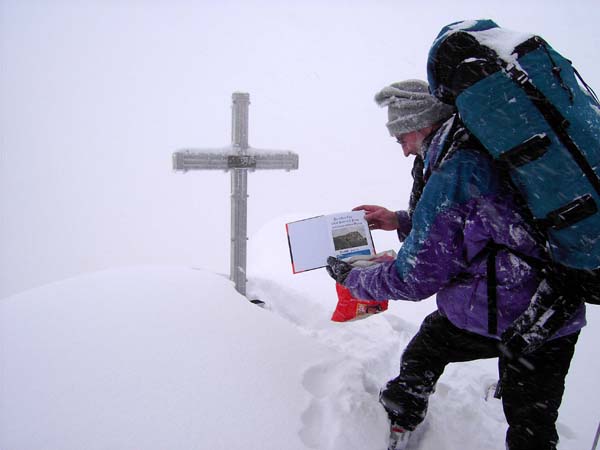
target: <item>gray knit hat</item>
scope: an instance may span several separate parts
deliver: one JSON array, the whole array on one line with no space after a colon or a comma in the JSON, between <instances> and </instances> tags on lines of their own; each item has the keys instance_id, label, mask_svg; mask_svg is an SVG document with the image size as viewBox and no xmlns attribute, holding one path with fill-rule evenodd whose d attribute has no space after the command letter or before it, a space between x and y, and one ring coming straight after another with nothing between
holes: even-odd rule
<instances>
[{"instance_id":1,"label":"gray knit hat","mask_svg":"<svg viewBox=\"0 0 600 450\"><path fill-rule=\"evenodd\" d=\"M382 107L388 106L388 121L386 125L391 135L402 134L422 129L447 119L456 111L453 106L447 105L439 101L429 93L428 84L423 80L411 79L395 83L382 89L375 97L377 104Z\"/></svg>"}]
</instances>

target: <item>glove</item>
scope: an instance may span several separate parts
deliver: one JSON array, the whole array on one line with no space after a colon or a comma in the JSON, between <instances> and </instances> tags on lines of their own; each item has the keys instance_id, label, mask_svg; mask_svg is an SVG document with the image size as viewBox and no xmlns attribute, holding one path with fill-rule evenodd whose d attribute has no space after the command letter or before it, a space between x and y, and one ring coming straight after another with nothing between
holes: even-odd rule
<instances>
[{"instance_id":1,"label":"glove","mask_svg":"<svg viewBox=\"0 0 600 450\"><path fill-rule=\"evenodd\" d=\"M346 278L349 273L353 268L350 264L340 259L330 256L327 260L327 264L326 269L329 275L338 283L342 285Z\"/></svg>"}]
</instances>

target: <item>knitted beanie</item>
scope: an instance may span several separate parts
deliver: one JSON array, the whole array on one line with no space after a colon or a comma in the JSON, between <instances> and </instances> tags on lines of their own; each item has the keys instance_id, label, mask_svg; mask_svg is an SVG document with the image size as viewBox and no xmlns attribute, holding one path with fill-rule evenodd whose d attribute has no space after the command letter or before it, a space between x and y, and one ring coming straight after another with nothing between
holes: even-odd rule
<instances>
[{"instance_id":1,"label":"knitted beanie","mask_svg":"<svg viewBox=\"0 0 600 450\"><path fill-rule=\"evenodd\" d=\"M455 111L454 107L443 103L439 101L429 93L428 85L425 81L413 79L395 83L382 89L374 98L380 107L388 106L388 121L386 125L392 136L419 130L448 119Z\"/></svg>"}]
</instances>

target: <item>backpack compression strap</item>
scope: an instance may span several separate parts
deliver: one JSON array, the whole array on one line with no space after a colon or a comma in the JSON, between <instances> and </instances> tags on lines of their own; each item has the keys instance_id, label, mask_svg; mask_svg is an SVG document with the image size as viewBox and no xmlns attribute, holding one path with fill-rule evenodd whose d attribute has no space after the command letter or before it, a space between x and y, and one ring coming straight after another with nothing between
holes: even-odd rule
<instances>
[{"instance_id":1,"label":"backpack compression strap","mask_svg":"<svg viewBox=\"0 0 600 450\"><path fill-rule=\"evenodd\" d=\"M509 77L518 86L522 89L533 104L543 116L556 134L558 138L580 168L596 192L600 195L600 179L596 174L583 153L568 133L569 122L547 98L533 83L527 74L514 65L510 65L498 57L498 63ZM588 194L578 198L572 202L556 210L549 213L541 225L558 229L564 228L576 222L597 212L598 208L592 196ZM527 141L517 149L509 150L507 158L512 154L516 155L518 151L523 150L522 146L528 146L522 157L526 159L515 165L528 162L527 158L535 159L543 154L549 143L546 135L533 137L540 140L540 142L531 142ZM515 50L518 54L529 51L533 48L543 47L547 49L545 42L540 38L536 36L518 46ZM539 152L535 156L533 152Z\"/></svg>"}]
</instances>

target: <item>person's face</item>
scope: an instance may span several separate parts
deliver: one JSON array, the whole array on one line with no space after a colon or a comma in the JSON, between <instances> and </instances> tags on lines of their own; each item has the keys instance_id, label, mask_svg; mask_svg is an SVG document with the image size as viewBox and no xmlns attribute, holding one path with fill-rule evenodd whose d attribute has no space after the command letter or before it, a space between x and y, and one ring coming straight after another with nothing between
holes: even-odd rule
<instances>
[{"instance_id":1,"label":"person's face","mask_svg":"<svg viewBox=\"0 0 600 450\"><path fill-rule=\"evenodd\" d=\"M400 143L402 147L404 155L407 157L411 155L415 156L421 154L421 149L424 139L427 137L429 129L423 129L401 134L395 136L398 143Z\"/></svg>"}]
</instances>

